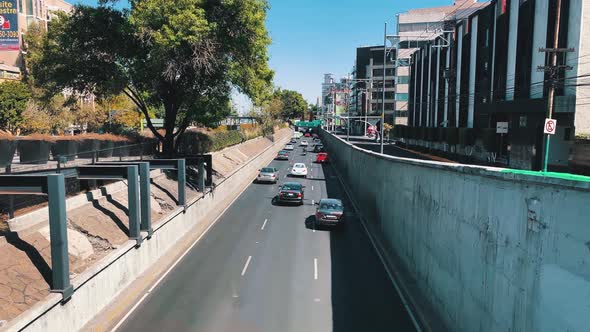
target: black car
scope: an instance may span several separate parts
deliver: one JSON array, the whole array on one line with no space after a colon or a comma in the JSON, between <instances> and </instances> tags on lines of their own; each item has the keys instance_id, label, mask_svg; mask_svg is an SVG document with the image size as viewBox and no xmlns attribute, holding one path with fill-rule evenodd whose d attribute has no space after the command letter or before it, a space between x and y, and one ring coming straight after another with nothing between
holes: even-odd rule
<instances>
[{"instance_id":1,"label":"black car","mask_svg":"<svg viewBox=\"0 0 590 332\"><path fill-rule=\"evenodd\" d=\"M304 194L304 188L305 188L302 184L295 182L285 182L280 188L279 193L276 200L280 203L295 203L303 206Z\"/></svg>"},{"instance_id":2,"label":"black car","mask_svg":"<svg viewBox=\"0 0 590 332\"><path fill-rule=\"evenodd\" d=\"M341 200L337 199L322 199L316 203L317 206L315 218L315 225L330 226L343 227L344 215L344 208Z\"/></svg>"},{"instance_id":3,"label":"black car","mask_svg":"<svg viewBox=\"0 0 590 332\"><path fill-rule=\"evenodd\" d=\"M316 153L325 152L325 150L323 146L324 145L315 145L314 148L313 152Z\"/></svg>"}]
</instances>

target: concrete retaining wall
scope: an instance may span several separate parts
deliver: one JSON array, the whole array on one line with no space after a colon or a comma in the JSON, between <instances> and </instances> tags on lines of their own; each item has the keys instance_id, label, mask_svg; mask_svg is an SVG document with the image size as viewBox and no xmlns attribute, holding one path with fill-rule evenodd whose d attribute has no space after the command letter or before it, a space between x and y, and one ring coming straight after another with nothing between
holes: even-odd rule
<instances>
[{"instance_id":1,"label":"concrete retaining wall","mask_svg":"<svg viewBox=\"0 0 590 332\"><path fill-rule=\"evenodd\" d=\"M7 331L75 331L80 329L104 308L121 292L153 264L169 251L184 235L193 236L201 234L224 209L235 198L253 181L261 167L266 166L289 139L291 135L287 135L242 166L216 186L214 192L209 192L203 197L190 203L186 210L178 209L165 221L159 224L152 238L144 241L139 249L134 247L135 243L131 241L106 257L97 264L73 280L75 292L70 300L64 305L60 304L61 295L52 295L15 319L6 327Z\"/></svg>"},{"instance_id":2,"label":"concrete retaining wall","mask_svg":"<svg viewBox=\"0 0 590 332\"><path fill-rule=\"evenodd\" d=\"M590 327L590 183L504 173L501 169L466 166L383 156L352 146L340 139L324 132L324 141L330 157L376 237L382 242L384 249L399 259L401 270L407 271L411 282L419 292L415 297L423 298L452 331L588 331Z\"/></svg>"}]
</instances>

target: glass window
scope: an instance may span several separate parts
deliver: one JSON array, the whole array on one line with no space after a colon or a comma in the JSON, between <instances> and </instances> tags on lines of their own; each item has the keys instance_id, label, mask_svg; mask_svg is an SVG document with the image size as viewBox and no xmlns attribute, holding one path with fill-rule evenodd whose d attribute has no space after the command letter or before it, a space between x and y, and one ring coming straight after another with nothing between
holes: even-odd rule
<instances>
[{"instance_id":1,"label":"glass window","mask_svg":"<svg viewBox=\"0 0 590 332\"><path fill-rule=\"evenodd\" d=\"M399 76L395 79L397 80L397 84L409 84L410 80L410 77L408 76Z\"/></svg>"},{"instance_id":2,"label":"glass window","mask_svg":"<svg viewBox=\"0 0 590 332\"><path fill-rule=\"evenodd\" d=\"M395 100L396 99L398 101L408 101L408 93L398 93L397 92Z\"/></svg>"},{"instance_id":3,"label":"glass window","mask_svg":"<svg viewBox=\"0 0 590 332\"><path fill-rule=\"evenodd\" d=\"M33 15L33 0L26 0L26 8L27 6L26 14L29 15Z\"/></svg>"}]
</instances>

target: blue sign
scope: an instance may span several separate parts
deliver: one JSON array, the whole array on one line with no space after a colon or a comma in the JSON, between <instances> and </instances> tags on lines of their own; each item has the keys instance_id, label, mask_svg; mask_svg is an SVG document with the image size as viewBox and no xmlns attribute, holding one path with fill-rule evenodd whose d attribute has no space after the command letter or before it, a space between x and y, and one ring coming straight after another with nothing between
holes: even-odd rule
<instances>
[{"instance_id":1,"label":"blue sign","mask_svg":"<svg viewBox=\"0 0 590 332\"><path fill-rule=\"evenodd\" d=\"M18 12L16 0L0 0L0 50L20 50L18 26Z\"/></svg>"}]
</instances>

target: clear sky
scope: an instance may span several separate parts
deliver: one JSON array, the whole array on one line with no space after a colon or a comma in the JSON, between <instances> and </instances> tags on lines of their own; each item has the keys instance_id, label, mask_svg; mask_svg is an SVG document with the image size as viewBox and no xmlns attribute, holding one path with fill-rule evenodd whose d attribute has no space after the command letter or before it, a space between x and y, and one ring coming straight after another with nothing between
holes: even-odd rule
<instances>
[{"instance_id":1,"label":"clear sky","mask_svg":"<svg viewBox=\"0 0 590 332\"><path fill-rule=\"evenodd\" d=\"M341 78L351 71L355 60L356 48L360 46L379 45L383 43L383 24L387 21L390 26L389 33L394 34L395 14L409 10L407 9L451 5L454 0L270 0L271 9L268 14L267 27L273 40L270 50L270 65L275 71L275 84L280 87L301 92L310 103L315 103L321 92L321 84L324 73L332 73ZM247 101L242 97L236 97L239 112L248 109ZM96 4L96 0L76 0L76 3Z\"/></svg>"}]
</instances>

